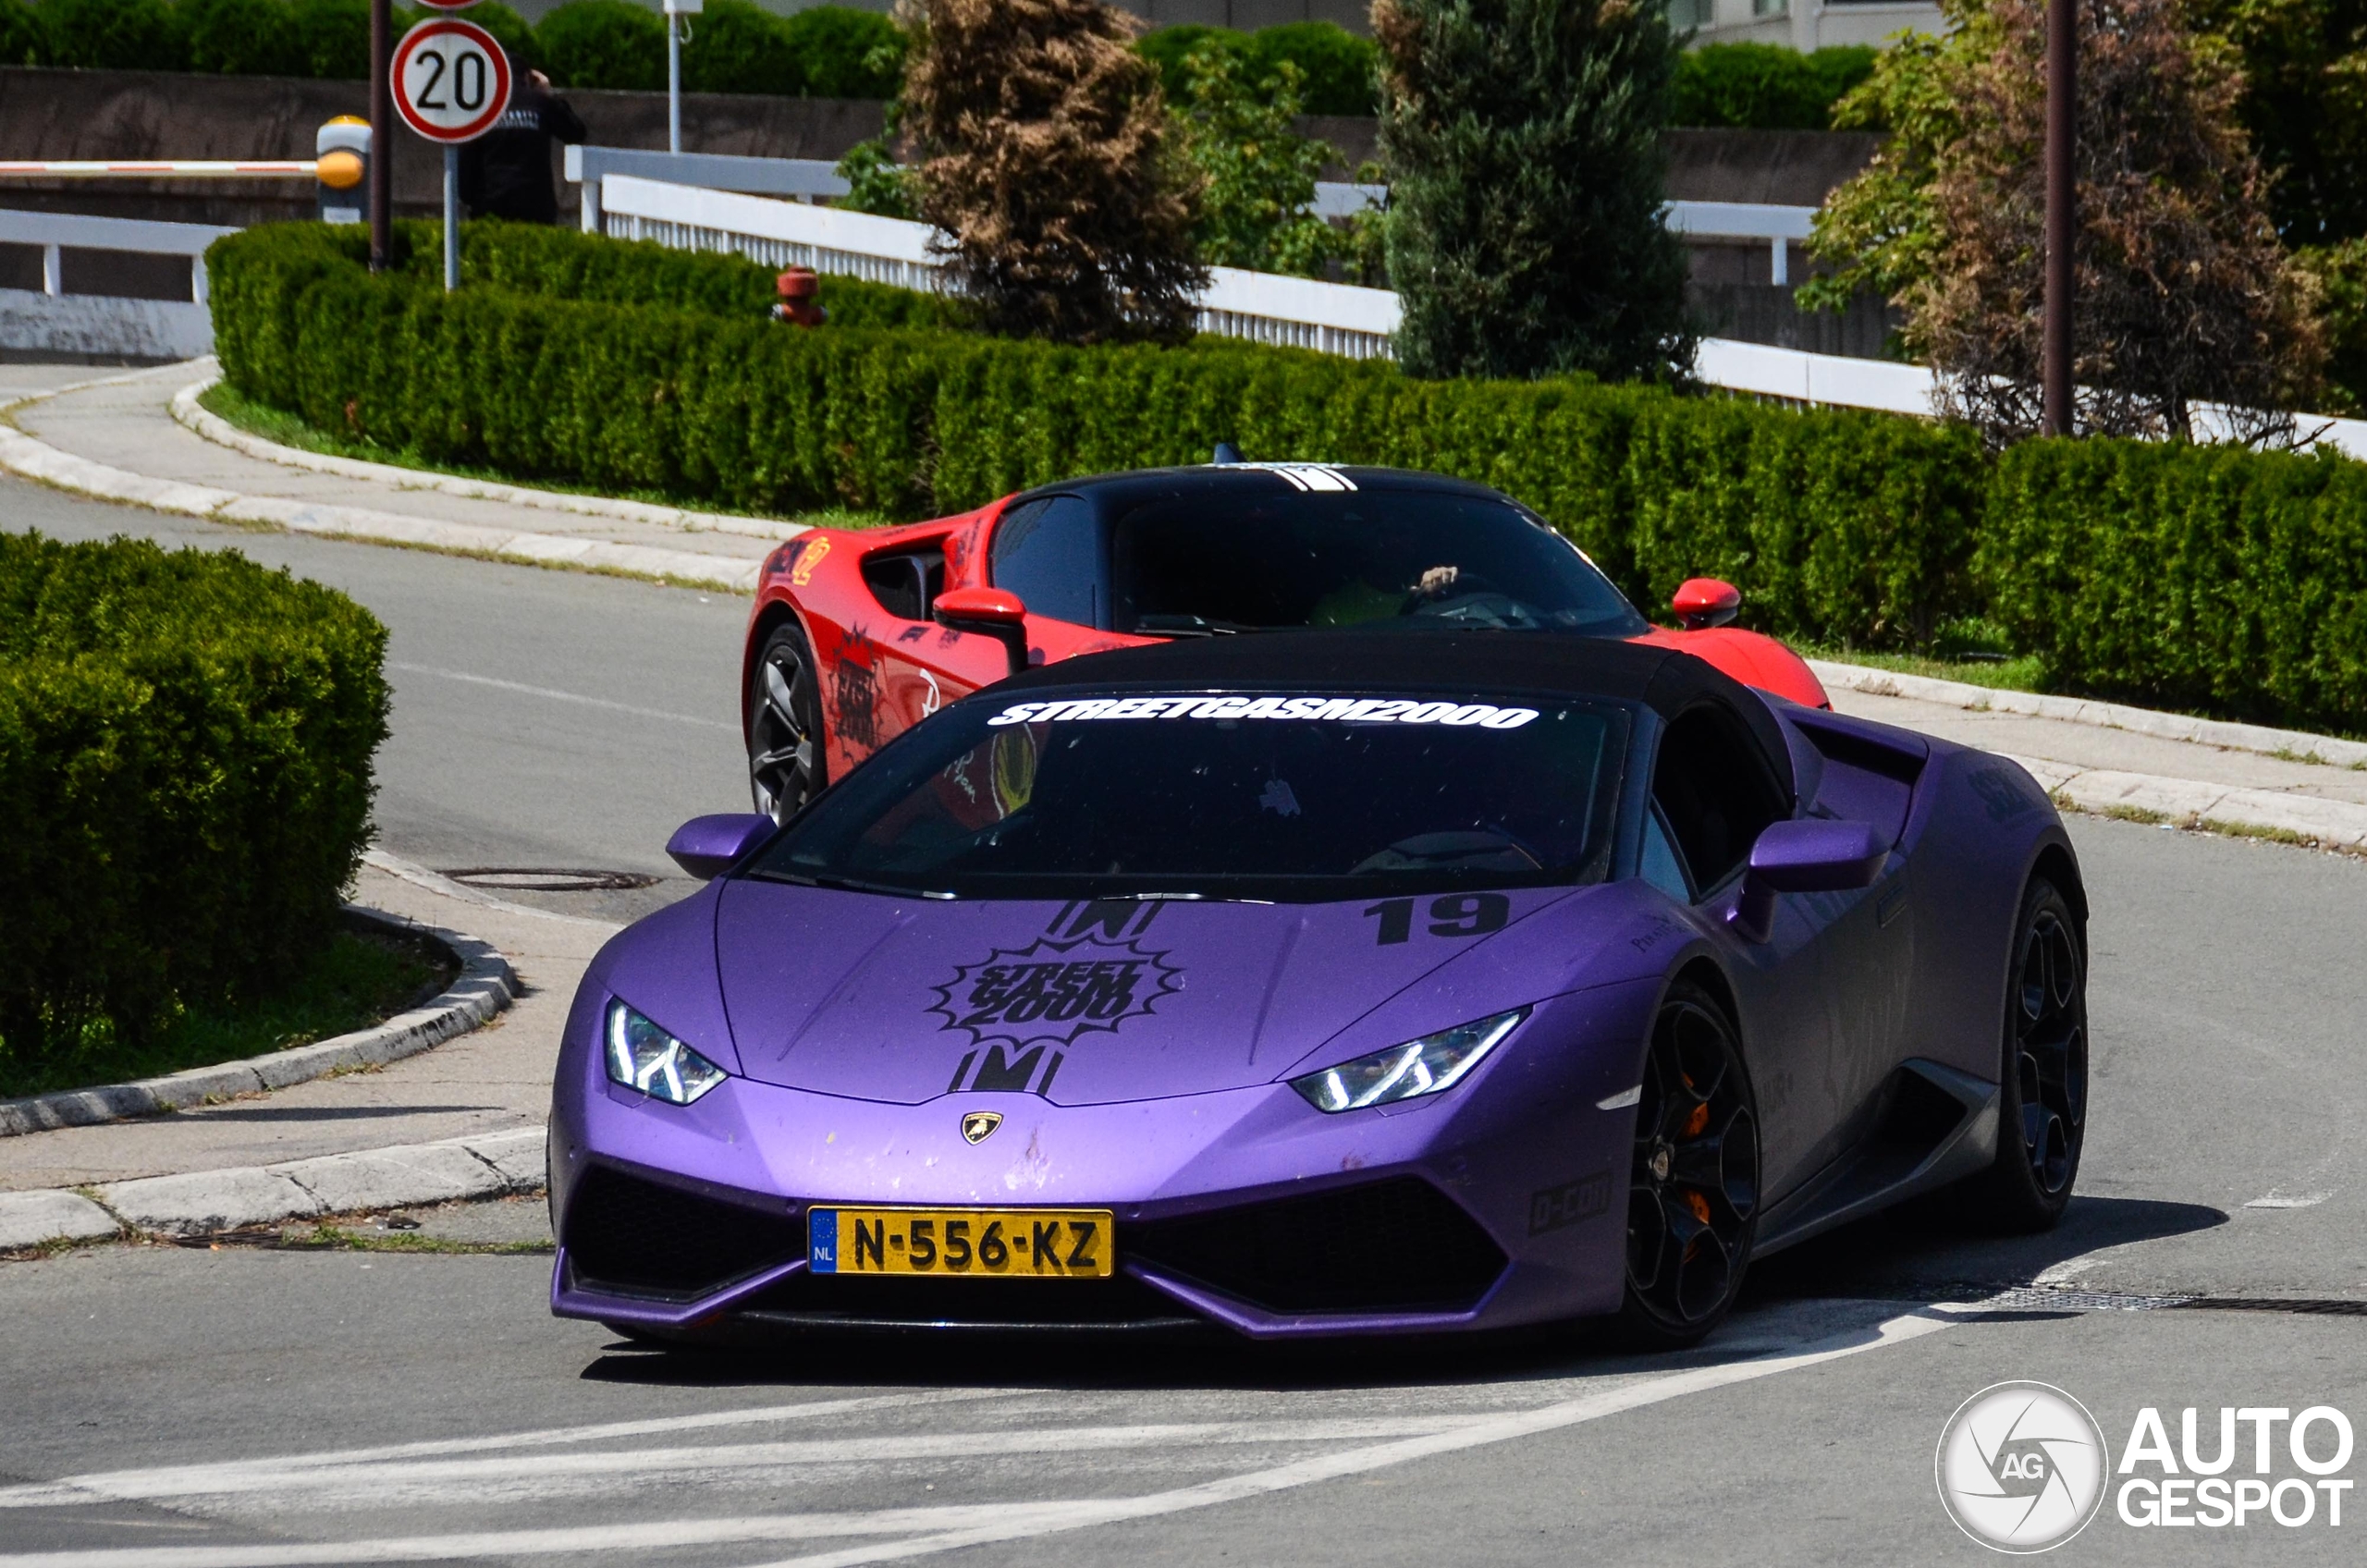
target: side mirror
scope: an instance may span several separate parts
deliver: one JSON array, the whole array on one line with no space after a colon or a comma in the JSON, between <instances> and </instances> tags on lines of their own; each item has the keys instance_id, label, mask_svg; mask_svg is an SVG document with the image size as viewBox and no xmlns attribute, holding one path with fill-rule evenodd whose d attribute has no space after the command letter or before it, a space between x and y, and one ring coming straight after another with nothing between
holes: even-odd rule
<instances>
[{"instance_id":1,"label":"side mirror","mask_svg":"<svg viewBox=\"0 0 2367 1568\"><path fill-rule=\"evenodd\" d=\"M1729 624L1736 619L1742 599L1737 588L1718 579L1693 578L1681 584L1672 601L1673 607L1686 631L1697 631Z\"/></svg>"},{"instance_id":2,"label":"side mirror","mask_svg":"<svg viewBox=\"0 0 2367 1568\"><path fill-rule=\"evenodd\" d=\"M1008 674L1020 674L1029 668L1025 629L1026 607L1019 596L1005 590L982 587L952 589L937 595L931 614L938 624L958 631L992 637L1002 643L1008 655Z\"/></svg>"},{"instance_id":3,"label":"side mirror","mask_svg":"<svg viewBox=\"0 0 2367 1568\"><path fill-rule=\"evenodd\" d=\"M721 874L767 838L777 826L769 815L746 814L722 814L694 817L677 829L667 845L667 852L688 875L707 881Z\"/></svg>"},{"instance_id":4,"label":"side mirror","mask_svg":"<svg viewBox=\"0 0 2367 1568\"><path fill-rule=\"evenodd\" d=\"M1868 888L1878 878L1889 852L1889 843L1876 828L1866 823L1809 819L1776 821L1765 829L1752 847L1748 869L1735 906L1727 917L1730 928L1745 940L1762 943L1771 936L1776 894L1784 892L1836 891Z\"/></svg>"}]
</instances>

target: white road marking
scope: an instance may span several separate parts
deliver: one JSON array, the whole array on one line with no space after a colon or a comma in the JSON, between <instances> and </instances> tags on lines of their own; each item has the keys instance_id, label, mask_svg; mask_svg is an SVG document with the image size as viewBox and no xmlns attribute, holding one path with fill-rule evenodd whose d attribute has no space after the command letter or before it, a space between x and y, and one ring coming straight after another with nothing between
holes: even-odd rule
<instances>
[{"instance_id":1,"label":"white road marking","mask_svg":"<svg viewBox=\"0 0 2367 1568\"><path fill-rule=\"evenodd\" d=\"M1694 1393L1755 1380L1907 1341L1952 1326L1954 1319L1920 1309L1875 1325L1810 1341L1787 1354L1703 1366L1466 1426L1457 1430L1318 1456L1264 1470L1132 1499L1091 1500L1048 1505L1029 1517L785 1560L762 1568L845 1568L1171 1513L1278 1492L1416 1460L1552 1431Z\"/></svg>"},{"instance_id":2,"label":"white road marking","mask_svg":"<svg viewBox=\"0 0 2367 1568\"><path fill-rule=\"evenodd\" d=\"M2249 1209L2282 1210L2305 1208L2322 1204L2334 1194L2330 1192L2316 1192L2290 1194L2278 1191L2247 1202L2243 1207Z\"/></svg>"},{"instance_id":3,"label":"white road marking","mask_svg":"<svg viewBox=\"0 0 2367 1568\"><path fill-rule=\"evenodd\" d=\"M385 667L391 670L433 677L668 722L739 732L740 727L737 723L653 709L570 692L470 673L407 663L390 662Z\"/></svg>"},{"instance_id":4,"label":"white road marking","mask_svg":"<svg viewBox=\"0 0 2367 1568\"><path fill-rule=\"evenodd\" d=\"M1128 1448L1329 1442L1435 1433L1487 1417L1466 1415L1257 1422L1177 1423L1097 1427L1017 1427L988 1431L835 1436L810 1440L510 1455L498 1458L356 1463L328 1465L256 1464L194 1474L159 1474L119 1479L100 1494L118 1501L269 1493L278 1501L306 1488L330 1489L338 1507L399 1491L408 1502L500 1483L503 1501L526 1501L540 1493L570 1491L583 1477L625 1477L632 1484L696 1472L786 1469L790 1467L1100 1451ZM84 1493L100 1491L91 1477L73 1483Z\"/></svg>"},{"instance_id":5,"label":"white road marking","mask_svg":"<svg viewBox=\"0 0 2367 1568\"><path fill-rule=\"evenodd\" d=\"M352 1467L457 1454L491 1452L839 1415L866 1410L900 1409L1010 1397L1014 1390L921 1390L543 1429L465 1439L434 1439L378 1447L67 1476L56 1481L0 1488L0 1508L53 1507L93 1501L200 1494L215 1483L230 1482L224 1489L251 1489L236 1484L244 1477L260 1474L278 1483L296 1484L309 1470L336 1469L336 1476L315 1477L323 1482L354 1474Z\"/></svg>"},{"instance_id":6,"label":"white road marking","mask_svg":"<svg viewBox=\"0 0 2367 1568\"><path fill-rule=\"evenodd\" d=\"M1495 1413L1451 1424L1432 1423L1430 1431L1139 1497L830 1513L816 1513L330 1542L109 1549L0 1555L0 1568L282 1568L612 1551L646 1551L742 1540L790 1541L860 1536L897 1537L796 1558L768 1568L845 1568L1171 1513L1270 1494L1421 1459L1558 1430L1691 1394L1768 1378L1914 1340L1959 1322L1938 1311L1919 1309L1874 1325L1781 1343L1769 1354L1644 1378L1527 1410Z\"/></svg>"}]
</instances>

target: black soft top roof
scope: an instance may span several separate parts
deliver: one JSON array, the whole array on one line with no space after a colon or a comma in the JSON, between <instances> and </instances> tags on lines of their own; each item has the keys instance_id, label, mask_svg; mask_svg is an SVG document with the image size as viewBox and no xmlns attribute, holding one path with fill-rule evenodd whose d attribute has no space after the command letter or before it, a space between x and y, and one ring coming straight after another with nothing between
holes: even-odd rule
<instances>
[{"instance_id":1,"label":"black soft top roof","mask_svg":"<svg viewBox=\"0 0 2367 1568\"><path fill-rule=\"evenodd\" d=\"M1794 786L1789 748L1771 709L1759 695L1696 656L1673 649L1599 637L1529 631L1343 629L1285 631L1171 642L1074 657L1017 675L988 689L986 696L1053 687L1227 687L1318 692L1367 690L1521 691L1637 703L1671 718L1704 699L1718 701L1743 718L1788 795Z\"/></svg>"},{"instance_id":2,"label":"black soft top roof","mask_svg":"<svg viewBox=\"0 0 2367 1568\"><path fill-rule=\"evenodd\" d=\"M1083 477L1038 486L1014 498L1014 502L1061 494L1085 496L1102 505L1126 508L1159 499L1225 496L1269 498L1294 493L1326 493L1324 475L1334 476L1361 491L1430 492L1503 501L1509 498L1490 487L1441 474L1385 468L1309 463L1250 464L1245 463L1138 470Z\"/></svg>"}]
</instances>

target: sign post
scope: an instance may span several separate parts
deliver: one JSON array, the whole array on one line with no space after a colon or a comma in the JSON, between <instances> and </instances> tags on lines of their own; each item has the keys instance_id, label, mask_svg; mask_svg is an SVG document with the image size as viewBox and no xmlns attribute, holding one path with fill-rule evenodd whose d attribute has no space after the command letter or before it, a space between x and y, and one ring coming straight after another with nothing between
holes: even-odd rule
<instances>
[{"instance_id":1,"label":"sign post","mask_svg":"<svg viewBox=\"0 0 2367 1568\"><path fill-rule=\"evenodd\" d=\"M459 280L459 147L493 129L508 107L514 83L507 55L494 36L475 24L455 18L435 18L420 23L406 33L395 50L388 75L396 109L414 132L445 147L443 249L446 290L457 289Z\"/></svg>"},{"instance_id":2,"label":"sign post","mask_svg":"<svg viewBox=\"0 0 2367 1568\"><path fill-rule=\"evenodd\" d=\"M664 0L663 7L668 30L668 121L669 153L679 155L681 152L681 50L683 35L682 16L703 14L703 0Z\"/></svg>"}]
</instances>

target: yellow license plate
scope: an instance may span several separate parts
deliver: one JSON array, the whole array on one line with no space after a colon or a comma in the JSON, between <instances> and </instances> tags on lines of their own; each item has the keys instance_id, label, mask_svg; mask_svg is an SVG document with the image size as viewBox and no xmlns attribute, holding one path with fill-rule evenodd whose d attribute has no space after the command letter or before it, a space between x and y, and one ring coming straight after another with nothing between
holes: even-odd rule
<instances>
[{"instance_id":1,"label":"yellow license plate","mask_svg":"<svg viewBox=\"0 0 2367 1568\"><path fill-rule=\"evenodd\" d=\"M1103 1279L1113 1274L1112 1211L1093 1209L888 1208L816 1207L809 1215L809 1268L815 1274L1043 1279Z\"/></svg>"}]
</instances>

